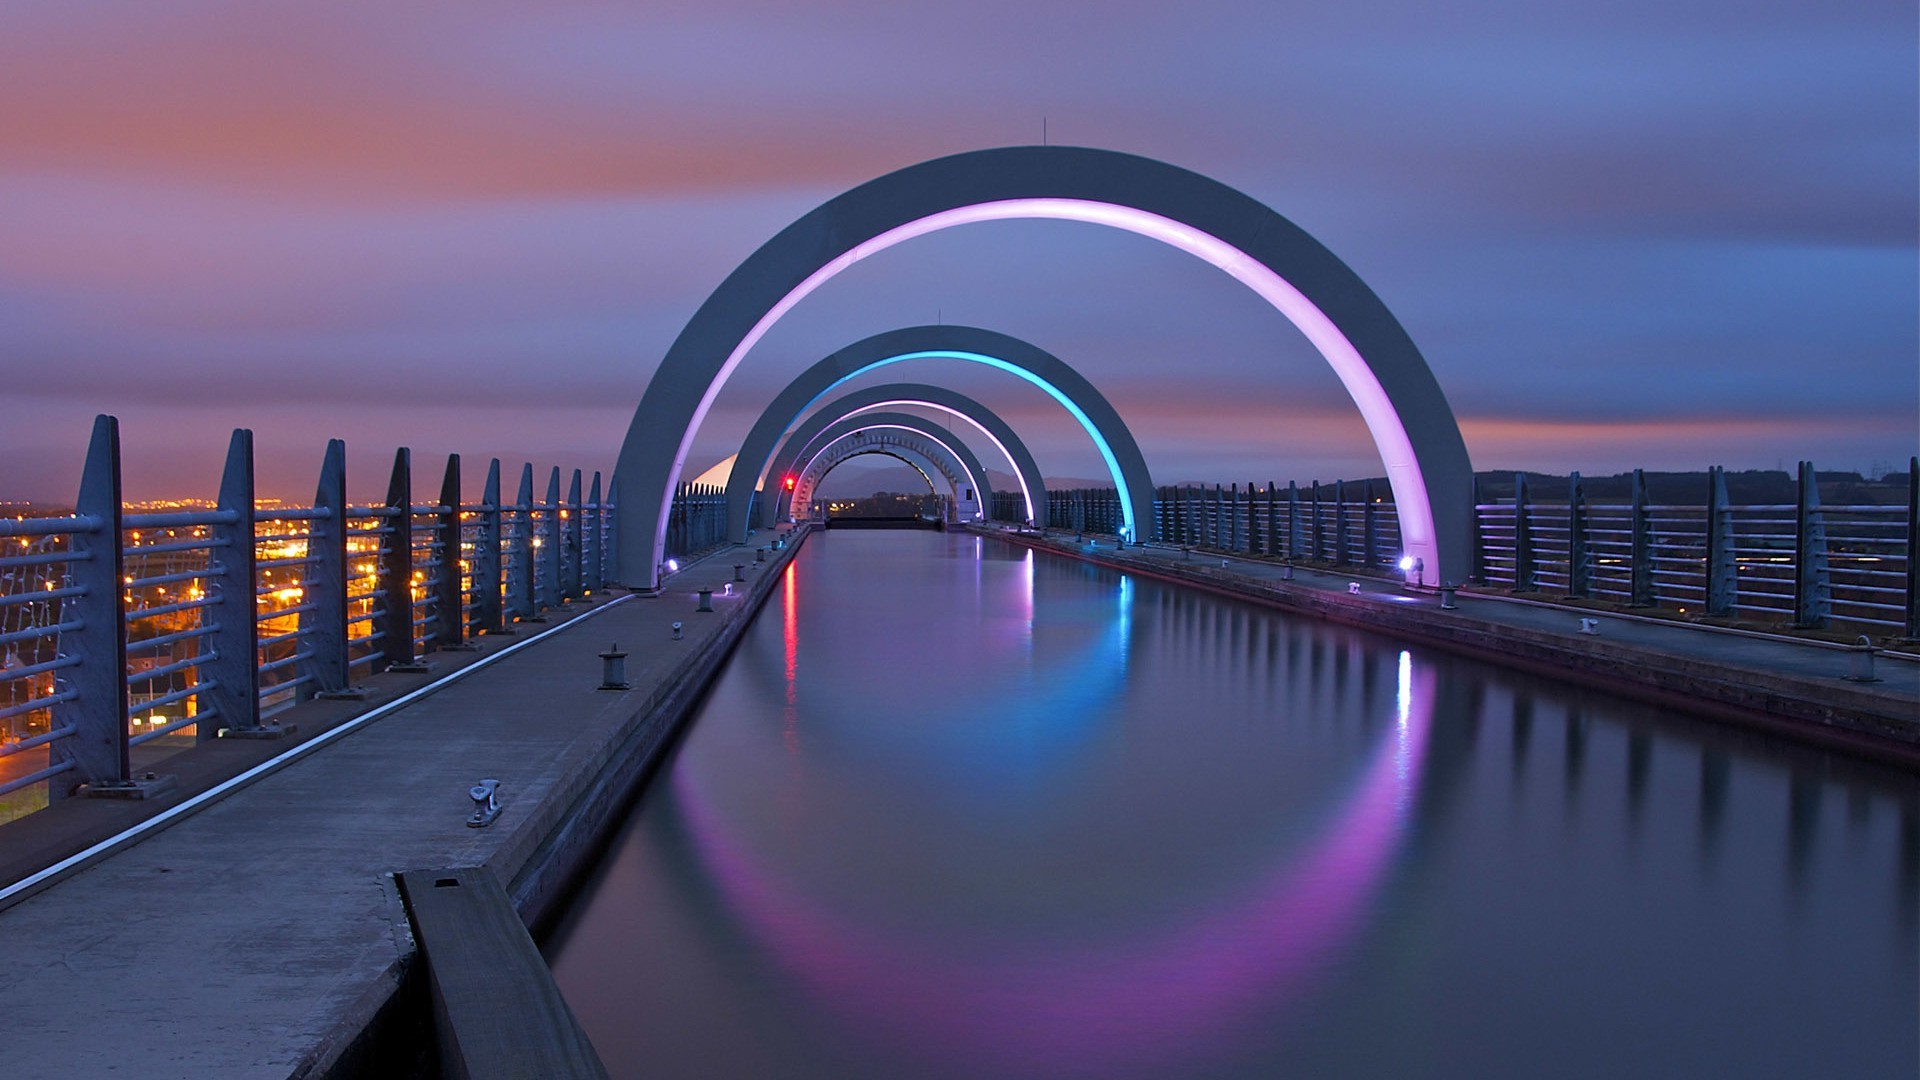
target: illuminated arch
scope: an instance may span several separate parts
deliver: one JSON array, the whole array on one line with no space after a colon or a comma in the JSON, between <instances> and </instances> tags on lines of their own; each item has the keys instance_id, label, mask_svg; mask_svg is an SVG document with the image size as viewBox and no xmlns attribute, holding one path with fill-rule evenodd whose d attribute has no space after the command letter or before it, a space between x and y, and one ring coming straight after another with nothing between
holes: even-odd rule
<instances>
[{"instance_id":1,"label":"illuminated arch","mask_svg":"<svg viewBox=\"0 0 1920 1080\"><path fill-rule=\"evenodd\" d=\"M1045 511L1046 491L1039 468L1022 440L997 414L975 400L957 392L925 384L895 383L856 390L830 401L801 422L785 440L785 447L798 450L828 426L850 416L878 409L917 406L936 409L967 421L1010 460L1031 514ZM745 514L752 497L756 471L764 469L766 478L760 501L759 526L774 523L776 495L783 477L792 473L791 455L775 454L771 441L764 452L758 450L758 440L751 436L736 459L727 489L731 519L738 508L743 524L737 539L744 543ZM762 459L757 467L740 464L751 455ZM783 423L773 427L774 438L779 438Z\"/></svg>"},{"instance_id":2,"label":"illuminated arch","mask_svg":"<svg viewBox=\"0 0 1920 1080\"><path fill-rule=\"evenodd\" d=\"M970 448L934 422L923 417L901 413L873 413L845 418L820 430L803 446L794 438L783 448L783 457L793 462L797 483L792 495L797 503L809 500L813 489L825 475L847 459L862 454L902 449L923 458L945 477L952 487L957 512L965 501L963 487L973 491L972 507L981 518L992 497L984 468Z\"/></svg>"},{"instance_id":3,"label":"illuminated arch","mask_svg":"<svg viewBox=\"0 0 1920 1080\"><path fill-rule=\"evenodd\" d=\"M1264 204L1209 178L1148 158L1089 148L1026 146L974 151L928 161L884 175L832 198L781 231L735 269L699 308L665 355L639 404L617 461L625 495L620 504L621 565L629 584L656 584L670 500L698 426L737 364L773 324L809 293L861 258L920 235L977 221L1040 218L1091 222L1148 236L1205 259L1256 292L1304 333L1333 368L1362 414L1385 466L1407 555L1420 560L1419 581L1464 581L1470 552L1472 470L1466 449L1446 398L1411 339L1371 289L1318 241Z\"/></svg>"},{"instance_id":4,"label":"illuminated arch","mask_svg":"<svg viewBox=\"0 0 1920 1080\"><path fill-rule=\"evenodd\" d=\"M834 352L797 376L762 413L742 445L727 484L730 535L744 543L752 492L763 474L782 431L839 384L877 368L907 359L944 358L987 364L1034 383L1065 407L1085 428L1104 458L1118 490L1133 496L1122 500L1136 539L1145 539L1152 523L1152 487L1143 455L1119 414L1082 374L1050 353L1019 338L975 327L941 325L903 328L871 336ZM1036 523L1045 520L1045 498L1031 498Z\"/></svg>"}]
</instances>

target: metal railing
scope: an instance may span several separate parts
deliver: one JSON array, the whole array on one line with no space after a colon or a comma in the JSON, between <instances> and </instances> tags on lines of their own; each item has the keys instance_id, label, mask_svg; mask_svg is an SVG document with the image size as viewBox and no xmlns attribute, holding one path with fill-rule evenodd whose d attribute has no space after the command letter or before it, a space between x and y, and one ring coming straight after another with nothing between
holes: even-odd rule
<instances>
[{"instance_id":1,"label":"metal railing","mask_svg":"<svg viewBox=\"0 0 1920 1080\"><path fill-rule=\"evenodd\" d=\"M459 455L450 457L435 501L413 499L409 450L398 450L384 501L350 505L345 490L344 443L329 443L312 506L259 506L255 498L251 431L234 432L217 500L208 505L131 510L121 502L118 421L104 415L96 420L73 514L0 520L0 821L67 796L82 784L97 791L133 785L135 773L168 754L218 736L270 736L277 715L319 694L352 696L354 680L373 672L416 668L429 652L462 648L476 635L501 632L614 581L614 486L594 473L587 498L577 469L563 501L558 467L551 470L545 501L532 499L532 465L523 466L517 500L500 500L500 462L492 460L480 502L463 503Z\"/></svg>"},{"instance_id":2,"label":"metal railing","mask_svg":"<svg viewBox=\"0 0 1920 1080\"><path fill-rule=\"evenodd\" d=\"M1725 471L1712 468L1700 503L1654 503L1648 498L1645 475L1636 470L1626 503L1589 502L1579 473L1569 477L1565 502L1536 503L1522 474L1515 477L1513 498L1485 502L1476 495L1472 581L1520 593L1537 592L1800 628L1861 630L1920 638L1916 545L1920 504L1919 459L1910 464L1905 505L1822 505L1813 464L1800 463L1794 504L1735 504L1728 498ZM1399 529L1390 490L1383 482L1363 481L1307 485L1187 485L1157 488L1149 542L1355 568L1391 570L1400 557ZM1114 488L1049 491L1046 522L1050 528L1116 535L1124 521ZM1019 506L995 498L996 520L1016 520Z\"/></svg>"}]
</instances>

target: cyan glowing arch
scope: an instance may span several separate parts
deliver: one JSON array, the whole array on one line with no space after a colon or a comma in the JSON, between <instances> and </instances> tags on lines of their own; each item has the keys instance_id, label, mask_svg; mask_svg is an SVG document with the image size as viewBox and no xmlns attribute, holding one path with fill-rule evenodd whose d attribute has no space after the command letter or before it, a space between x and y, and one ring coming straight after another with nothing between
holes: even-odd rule
<instances>
[{"instance_id":1,"label":"cyan glowing arch","mask_svg":"<svg viewBox=\"0 0 1920 1080\"><path fill-rule=\"evenodd\" d=\"M1031 218L1081 221L1139 233L1200 257L1255 291L1306 335L1340 378L1369 428L1393 489L1403 544L1423 583L1464 580L1470 555L1472 468L1445 395L1410 338L1371 289L1325 247L1266 205L1211 179L1152 159L1087 148L1026 146L961 153L899 170L842 193L788 226L741 264L702 304L666 354L638 406L617 464L627 496L618 507L622 575L629 584L656 584L672 493L700 423L735 367L773 324L809 293L865 256L926 233L977 221Z\"/></svg>"},{"instance_id":2,"label":"cyan glowing arch","mask_svg":"<svg viewBox=\"0 0 1920 1080\"><path fill-rule=\"evenodd\" d=\"M863 339L832 353L796 376L763 412L741 446L727 484L729 527L737 542L745 542L752 493L761 480L782 432L841 383L878 368L908 359L936 357L986 363L1034 383L1065 406L1086 429L1109 466L1117 489L1131 496L1121 500L1126 521L1134 526L1134 539L1143 539L1152 521L1152 482L1136 441L1116 410L1081 373L1049 352L1019 338L980 328L952 325L899 328ZM1028 492L1036 523L1044 520L1045 495L1032 499L1039 472L1035 467Z\"/></svg>"},{"instance_id":3,"label":"cyan glowing arch","mask_svg":"<svg viewBox=\"0 0 1920 1080\"><path fill-rule=\"evenodd\" d=\"M973 488L976 506L982 509L990 505L991 495L984 468L971 449L927 418L901 413L881 413L844 418L816 432L803 446L794 437L783 450L782 459L798 464L796 490L792 493L796 502L804 502L826 473L848 458L881 448L853 448L849 442L871 431L899 431L926 441L937 453L910 444L907 448L924 455L953 485L957 505L963 483Z\"/></svg>"}]
</instances>

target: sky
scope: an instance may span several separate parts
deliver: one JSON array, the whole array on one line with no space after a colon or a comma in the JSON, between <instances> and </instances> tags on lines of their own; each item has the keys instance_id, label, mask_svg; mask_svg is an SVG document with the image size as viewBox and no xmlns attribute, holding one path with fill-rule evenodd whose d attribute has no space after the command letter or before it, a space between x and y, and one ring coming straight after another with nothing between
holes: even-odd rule
<instances>
[{"instance_id":1,"label":"sky","mask_svg":"<svg viewBox=\"0 0 1920 1080\"><path fill-rule=\"evenodd\" d=\"M396 445L413 449L420 487L457 451L474 477L488 458L608 471L657 360L713 286L766 239L823 200L876 175L950 152L1047 141L1140 153L1200 172L1259 199L1315 236L1366 280L1410 332L1447 394L1477 468L1610 473L1632 468L1901 467L1920 441L1920 29L1912 0L1648 0L1555 6L1527 0L1135 3L668 2L507 4L0 0L0 499L70 500L94 413L121 418L128 497L212 496L231 428L254 429L262 494L309 499L327 438L347 440L351 499L378 499ZM1029 339L1080 369L1118 407L1160 481L1330 480L1379 474L1378 456L1342 387L1296 329L1217 270L1146 239L1073 222L1002 222L944 231L883 252L836 278L775 326L728 383L694 445L690 474L729 454L779 387L820 356L883 329L944 320ZM1099 476L1098 456L1064 410L1019 380L956 362L922 360L862 380L942 382L982 400L1016 427L1049 477Z\"/></svg>"}]
</instances>

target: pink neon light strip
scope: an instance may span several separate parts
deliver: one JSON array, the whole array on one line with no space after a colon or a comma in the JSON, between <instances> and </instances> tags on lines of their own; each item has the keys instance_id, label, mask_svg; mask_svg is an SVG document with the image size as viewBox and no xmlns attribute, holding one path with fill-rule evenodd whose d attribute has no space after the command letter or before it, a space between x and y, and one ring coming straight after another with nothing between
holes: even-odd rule
<instances>
[{"instance_id":1,"label":"pink neon light strip","mask_svg":"<svg viewBox=\"0 0 1920 1080\"><path fill-rule=\"evenodd\" d=\"M1112 227L1156 239L1211 263L1257 293L1303 332L1327 360L1361 412L1382 457L1400 519L1404 552L1424 561L1424 575L1436 574L1439 565L1432 514L1422 475L1408 437L1387 396L1359 352L1323 312L1275 272L1221 239L1172 219L1138 209L1096 201L1060 198L1033 198L982 203L936 213L902 225L854 246L815 271L769 309L732 351L701 400L683 437L664 494L659 521L663 536L673 491L699 426L731 373L764 334L802 299L854 263L904 241L951 227L985 221L1035 218L1080 221Z\"/></svg>"}]
</instances>

